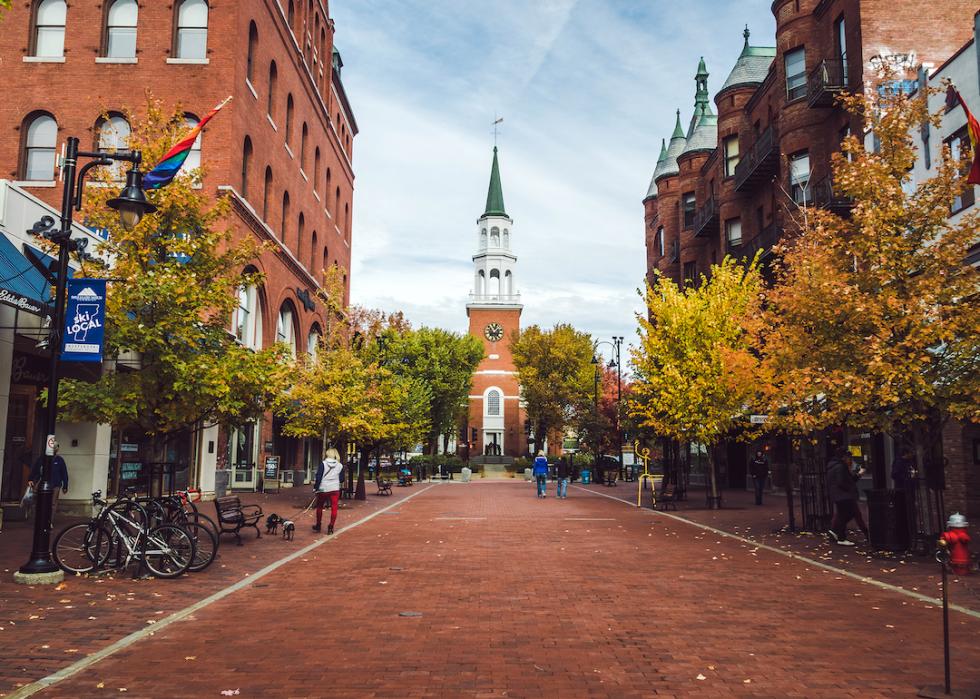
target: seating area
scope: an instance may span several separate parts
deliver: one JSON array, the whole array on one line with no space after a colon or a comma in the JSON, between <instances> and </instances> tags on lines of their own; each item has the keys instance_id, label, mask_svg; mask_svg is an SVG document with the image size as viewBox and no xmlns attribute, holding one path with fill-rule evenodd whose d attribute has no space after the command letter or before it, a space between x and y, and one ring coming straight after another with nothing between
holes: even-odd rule
<instances>
[{"instance_id":1,"label":"seating area","mask_svg":"<svg viewBox=\"0 0 980 699\"><path fill-rule=\"evenodd\" d=\"M257 505L243 505L238 495L230 495L214 499L215 505L219 527L220 527L219 536L226 534L233 534L236 538L238 546L242 545L240 530L245 527L255 528L257 538L262 538L258 523L264 511Z\"/></svg>"},{"instance_id":2,"label":"seating area","mask_svg":"<svg viewBox=\"0 0 980 699\"><path fill-rule=\"evenodd\" d=\"M398 473L398 486L403 487L411 486L413 483L413 476L409 473Z\"/></svg>"},{"instance_id":3,"label":"seating area","mask_svg":"<svg viewBox=\"0 0 980 699\"><path fill-rule=\"evenodd\" d=\"M675 486L671 484L664 483L659 494L657 494L655 506L661 511L665 511L669 509L676 511L677 494Z\"/></svg>"},{"instance_id":4,"label":"seating area","mask_svg":"<svg viewBox=\"0 0 980 699\"><path fill-rule=\"evenodd\" d=\"M376 479L377 489L378 487L377 495L388 496L392 495L392 483L389 479L378 476Z\"/></svg>"}]
</instances>

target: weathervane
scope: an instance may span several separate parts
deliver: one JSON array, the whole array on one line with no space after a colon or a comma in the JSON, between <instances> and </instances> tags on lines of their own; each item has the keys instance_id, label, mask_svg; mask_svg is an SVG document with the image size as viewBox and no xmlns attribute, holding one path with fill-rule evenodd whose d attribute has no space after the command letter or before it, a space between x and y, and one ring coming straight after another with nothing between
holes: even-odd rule
<instances>
[{"instance_id":1,"label":"weathervane","mask_svg":"<svg viewBox=\"0 0 980 699\"><path fill-rule=\"evenodd\" d=\"M503 117L496 117L495 113L495 120L493 123L493 130L494 146L496 149L497 143L498 129L498 125L503 121Z\"/></svg>"}]
</instances>

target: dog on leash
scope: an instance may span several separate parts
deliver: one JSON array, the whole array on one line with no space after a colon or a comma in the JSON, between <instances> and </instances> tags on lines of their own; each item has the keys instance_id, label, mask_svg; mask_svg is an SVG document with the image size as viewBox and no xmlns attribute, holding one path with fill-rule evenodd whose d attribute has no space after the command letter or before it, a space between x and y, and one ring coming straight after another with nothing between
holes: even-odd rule
<instances>
[{"instance_id":1,"label":"dog on leash","mask_svg":"<svg viewBox=\"0 0 980 699\"><path fill-rule=\"evenodd\" d=\"M282 537L286 540L292 541L295 529L295 523L291 520L283 520L282 522L283 532Z\"/></svg>"},{"instance_id":2,"label":"dog on leash","mask_svg":"<svg viewBox=\"0 0 980 699\"><path fill-rule=\"evenodd\" d=\"M278 527L285 521L278 514L272 513L266 518L266 526L267 534L271 534L274 535L278 533Z\"/></svg>"}]
</instances>

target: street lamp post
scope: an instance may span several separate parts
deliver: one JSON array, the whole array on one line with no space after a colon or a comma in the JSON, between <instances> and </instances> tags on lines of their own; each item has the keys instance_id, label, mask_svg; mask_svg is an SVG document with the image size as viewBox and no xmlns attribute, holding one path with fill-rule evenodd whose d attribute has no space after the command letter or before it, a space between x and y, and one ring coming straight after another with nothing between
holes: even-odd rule
<instances>
[{"instance_id":1,"label":"street lamp post","mask_svg":"<svg viewBox=\"0 0 980 699\"><path fill-rule=\"evenodd\" d=\"M157 209L147 200L142 188L141 155L139 151L112 153L79 151L79 138L69 137L67 143L62 173L64 183L59 229L46 235L58 246L57 268L55 272L55 302L49 344L50 352L45 423L46 433L45 449L36 496L37 501L31 557L15 575L15 581L30 584L53 582L60 578L60 571L51 554L50 541L53 500L53 489L50 481L55 441L62 332L64 328L69 253L82 248L77 241L70 239L74 210L81 210L85 175L94 167L109 165L115 161L129 162L132 166L127 173L126 185L118 196L108 201L107 205L119 212L122 225L128 229L135 227L143 216ZM92 159L78 170L77 164L80 157ZM41 232L54 226L36 226L33 232Z\"/></svg>"},{"instance_id":2,"label":"street lamp post","mask_svg":"<svg viewBox=\"0 0 980 699\"><path fill-rule=\"evenodd\" d=\"M624 336L613 336L611 341L600 341L595 343L595 348L602 344L610 345L614 355L608 367L617 369L617 399L615 419L615 428L617 443L617 447L619 466L619 477L622 481L624 477L624 462L622 448L622 436L620 430L621 392L621 370L622 366L621 355L621 345L624 340ZM598 364L598 358L593 356L593 364ZM598 402L597 393L596 391L596 403Z\"/></svg>"}]
</instances>

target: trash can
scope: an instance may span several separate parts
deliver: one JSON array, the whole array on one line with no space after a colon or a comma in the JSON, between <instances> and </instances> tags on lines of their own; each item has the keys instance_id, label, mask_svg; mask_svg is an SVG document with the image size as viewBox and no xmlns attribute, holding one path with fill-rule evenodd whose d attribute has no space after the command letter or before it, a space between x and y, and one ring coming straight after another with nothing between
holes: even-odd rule
<instances>
[{"instance_id":1,"label":"trash can","mask_svg":"<svg viewBox=\"0 0 980 699\"><path fill-rule=\"evenodd\" d=\"M591 470L582 470L580 474L581 478L581 482L583 485L587 485L591 483Z\"/></svg>"},{"instance_id":2,"label":"trash can","mask_svg":"<svg viewBox=\"0 0 980 699\"><path fill-rule=\"evenodd\" d=\"M524 478L527 482L532 480L532 469L530 468L525 468L524 471Z\"/></svg>"},{"instance_id":3,"label":"trash can","mask_svg":"<svg viewBox=\"0 0 980 699\"><path fill-rule=\"evenodd\" d=\"M461 478L462 482L470 482L472 471L470 468L464 466L461 470Z\"/></svg>"},{"instance_id":4,"label":"trash can","mask_svg":"<svg viewBox=\"0 0 980 699\"><path fill-rule=\"evenodd\" d=\"M900 490L880 489L870 489L865 491L868 507L868 523L871 547L876 550L895 552L901 552L909 549L909 535L905 492Z\"/></svg>"}]
</instances>

